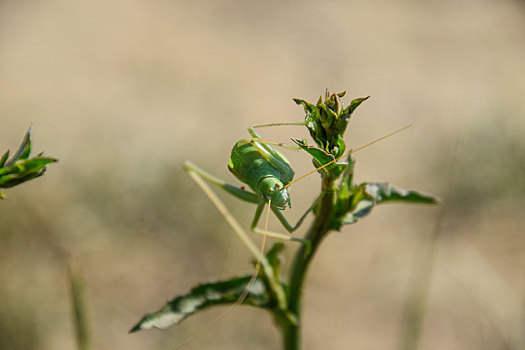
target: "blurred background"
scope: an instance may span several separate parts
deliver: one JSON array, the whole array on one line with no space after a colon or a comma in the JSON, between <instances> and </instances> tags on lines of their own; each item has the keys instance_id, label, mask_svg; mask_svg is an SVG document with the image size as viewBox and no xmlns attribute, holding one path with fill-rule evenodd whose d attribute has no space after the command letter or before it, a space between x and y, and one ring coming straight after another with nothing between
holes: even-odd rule
<instances>
[{"instance_id":1,"label":"blurred background","mask_svg":"<svg viewBox=\"0 0 525 350\"><path fill-rule=\"evenodd\" d=\"M246 127L258 123L303 120L303 110L290 99L296 97L314 101L327 90L348 92L345 100L372 95L354 114L345 138L352 149L410 123L415 127L357 153L356 180L384 182L437 195L444 201L440 207L386 204L375 209L371 216L328 237L311 267L304 304L304 349L525 349L525 216L525 2L516 0L405 1L186 1L182 0L32 1L1 0L0 11L0 151L16 149L30 123L34 126L34 150L60 159L43 177L5 192L7 198L0 203L0 349L75 349L66 260L73 259L83 273L93 349L168 349L204 326L206 332L186 345L185 349L279 349L281 341L268 313L240 307L211 329L206 326L222 309L205 311L168 330L126 334L140 317L201 282L251 273L250 256L206 197L182 170L183 160L190 159L217 176L238 184L226 167L232 144L247 136ZM313 176L293 186L290 219L298 218L316 196L320 178ZM286 142L292 137L308 137L302 126L262 129L263 138ZM220 194L247 229L255 208ZM299 176L312 168L309 157L302 153L286 152ZM288 267L295 246L289 243L283 262Z\"/></svg>"}]
</instances>

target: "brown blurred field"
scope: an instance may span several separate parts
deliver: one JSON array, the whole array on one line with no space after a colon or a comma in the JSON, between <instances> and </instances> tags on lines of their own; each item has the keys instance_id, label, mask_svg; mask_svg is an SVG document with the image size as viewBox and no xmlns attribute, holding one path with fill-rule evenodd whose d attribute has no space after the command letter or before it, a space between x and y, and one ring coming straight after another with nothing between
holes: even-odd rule
<instances>
[{"instance_id":1,"label":"brown blurred field","mask_svg":"<svg viewBox=\"0 0 525 350\"><path fill-rule=\"evenodd\" d=\"M2 0L0 6L0 150L15 149L29 125L34 124L34 149L61 159L44 177L5 192L8 198L0 203L0 350L75 349L65 261L68 254L84 272L93 349L169 349L218 315L220 309L204 312L167 331L126 332L143 314L157 309L174 296L188 291L196 283L251 272L250 257L214 208L181 168L187 158L218 176L236 183L225 167L233 142L247 136L246 127L256 123L301 120L304 112L290 100L294 97L316 100L327 88L334 92L348 90L348 97L373 96L355 112L346 139L353 149L406 124L415 124L410 130L357 153L357 181L381 181L438 195L444 201L441 207L390 205L377 207L369 218L328 237L310 271L305 304L304 349L397 349L413 328L403 333L406 308L429 287L419 349L525 349L525 74L525 3L521 1L324 1L89 1L32 1ZM267 313L242 307L184 348L191 349L277 349L281 340ZM315 196L319 178L313 176L292 188L293 208L288 215L297 218ZM287 142L290 137L307 137L302 127L264 129L264 138ZM222 195L247 228L255 209ZM311 169L310 160L303 153L288 153L298 175Z\"/></svg>"}]
</instances>

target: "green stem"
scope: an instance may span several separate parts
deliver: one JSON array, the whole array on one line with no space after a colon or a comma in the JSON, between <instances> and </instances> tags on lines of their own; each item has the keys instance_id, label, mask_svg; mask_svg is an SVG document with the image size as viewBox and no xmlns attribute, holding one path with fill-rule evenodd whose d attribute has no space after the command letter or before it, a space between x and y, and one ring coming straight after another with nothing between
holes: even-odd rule
<instances>
[{"instance_id":1,"label":"green stem","mask_svg":"<svg viewBox=\"0 0 525 350\"><path fill-rule=\"evenodd\" d=\"M301 347L301 319L302 291L309 265L326 233L330 230L330 223L334 214L333 210L335 193L334 186L334 180L327 176L322 178L322 192L316 217L305 237L311 242L311 248L308 252L306 245L302 245L295 256L290 275L288 299L288 309L290 313L296 317L296 322L291 322L287 319L281 320L280 324L283 330L284 349L289 350L299 350Z\"/></svg>"},{"instance_id":2,"label":"green stem","mask_svg":"<svg viewBox=\"0 0 525 350\"><path fill-rule=\"evenodd\" d=\"M90 338L88 329L88 325L85 302L85 291L84 286L80 272L76 266L72 263L69 264L69 278L71 299L73 311L75 331L78 350L90 350Z\"/></svg>"}]
</instances>

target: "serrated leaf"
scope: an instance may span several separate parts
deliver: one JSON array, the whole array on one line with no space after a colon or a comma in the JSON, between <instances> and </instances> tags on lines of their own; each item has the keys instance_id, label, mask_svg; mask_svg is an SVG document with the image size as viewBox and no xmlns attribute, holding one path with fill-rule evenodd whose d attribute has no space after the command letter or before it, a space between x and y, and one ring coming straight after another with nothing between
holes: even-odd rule
<instances>
[{"instance_id":1,"label":"serrated leaf","mask_svg":"<svg viewBox=\"0 0 525 350\"><path fill-rule=\"evenodd\" d=\"M252 275L239 278L235 278L225 281L216 282L199 285L191 290L188 294L174 298L158 311L145 315L130 331L130 333L141 330L154 328L163 329L175 324L179 323L187 317L192 315L201 310L217 305L232 304L236 302L248 286L248 292L241 304L254 306L262 308L269 308L270 300L264 282L258 277L254 283L249 286Z\"/></svg>"}]
</instances>

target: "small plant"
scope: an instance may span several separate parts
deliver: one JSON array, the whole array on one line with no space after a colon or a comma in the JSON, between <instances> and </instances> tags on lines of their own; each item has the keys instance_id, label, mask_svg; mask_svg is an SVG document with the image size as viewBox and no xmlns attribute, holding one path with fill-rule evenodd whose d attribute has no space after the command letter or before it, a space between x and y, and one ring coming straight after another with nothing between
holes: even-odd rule
<instances>
[{"instance_id":1,"label":"small plant","mask_svg":"<svg viewBox=\"0 0 525 350\"><path fill-rule=\"evenodd\" d=\"M228 165L234 175L250 187L253 192L231 185L210 175L191 163L186 161L185 169L211 199L256 258L256 273L251 276L237 277L224 281L202 284L194 288L185 295L176 297L159 310L143 317L131 332L152 328L163 328L179 323L187 317L211 306L244 304L270 311L283 336L283 348L289 350L301 348L301 313L303 288L308 268L322 242L331 231L339 230L345 225L354 223L369 214L376 204L397 201L416 203L436 203L436 198L413 191L402 190L385 183L365 183L357 184L353 182L354 165L353 152L346 152L346 145L343 137L353 112L368 97L353 99L348 107L344 107L340 100L346 93L332 94L327 93L314 104L295 98L296 103L303 106L306 113L305 121L298 123L279 123L260 125L248 128L252 138L239 141L234 147ZM290 225L281 212L291 203L287 189L293 182L294 173L287 159L271 145L283 145L265 141L255 132L255 128L276 125L305 125L316 145L309 145L306 140L292 139L299 149L311 155L315 169L311 173L318 172L321 177L321 190L317 198L295 226ZM288 276L281 276L279 254L285 245L277 242L265 255L259 250L207 184L208 182L247 202L257 204L257 209L251 227L251 231L265 235L300 242L300 246L296 253ZM300 225L307 214L311 211L315 218L303 238L297 238L256 228L266 204L288 231L292 232Z\"/></svg>"},{"instance_id":2,"label":"small plant","mask_svg":"<svg viewBox=\"0 0 525 350\"><path fill-rule=\"evenodd\" d=\"M8 161L9 155L9 150L6 151L0 159L0 188L9 188L43 175L46 171L47 165L58 161L53 158L43 156L43 153L39 153L36 157L29 158L31 151L31 126L27 132L19 148L13 156ZM4 195L0 191L0 199L4 199Z\"/></svg>"}]
</instances>

